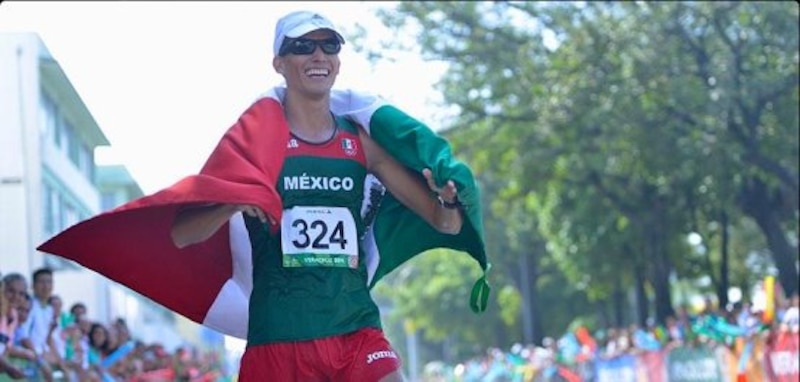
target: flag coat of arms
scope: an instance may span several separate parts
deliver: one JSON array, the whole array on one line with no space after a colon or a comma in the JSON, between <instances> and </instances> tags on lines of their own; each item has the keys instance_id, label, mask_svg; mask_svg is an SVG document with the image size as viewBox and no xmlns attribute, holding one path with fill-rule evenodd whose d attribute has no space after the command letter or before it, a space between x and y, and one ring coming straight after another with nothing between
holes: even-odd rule
<instances>
[{"instance_id":1,"label":"flag coat of arms","mask_svg":"<svg viewBox=\"0 0 800 382\"><path fill-rule=\"evenodd\" d=\"M252 204L258 206L276 221L281 221L282 207L276 184L290 140L289 129L284 117L282 106L286 88L276 87L259 97L224 134L198 174L185 177L169 187L83 221L70 227L39 246L38 250L70 259L111 279L194 321L225 334L245 339L247 334L248 304L253 281L250 242L241 214L236 214L208 240L180 249L173 244L170 234L172 223L178 210L185 206L212 203ZM429 167L439 185L451 178L456 184L460 199L465 206L463 230L457 235L441 234L391 196L374 176L369 176L365 188L366 197L362 215L369 214L371 223L363 239L370 288L387 274L411 258L430 249L448 248L466 253L474 259L485 273L473 286L470 304L473 311L480 312L486 308L489 290L486 274L490 267L485 252L479 190L469 167L454 158L447 142L425 125L374 95L347 90L332 90L331 109L337 115L343 115L365 128L372 138L401 163L417 174Z\"/></svg>"}]
</instances>

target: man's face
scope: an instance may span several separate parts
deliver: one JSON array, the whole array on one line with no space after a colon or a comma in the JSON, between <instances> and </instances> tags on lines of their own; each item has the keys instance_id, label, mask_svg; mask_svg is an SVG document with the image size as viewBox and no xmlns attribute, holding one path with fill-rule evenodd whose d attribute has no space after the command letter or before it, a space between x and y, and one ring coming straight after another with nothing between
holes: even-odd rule
<instances>
[{"instance_id":1,"label":"man's face","mask_svg":"<svg viewBox=\"0 0 800 382\"><path fill-rule=\"evenodd\" d=\"M27 284L24 279L20 279L6 283L5 284L5 289L4 291L6 299L12 307L18 307L21 301L23 301L27 292Z\"/></svg>"},{"instance_id":2,"label":"man's face","mask_svg":"<svg viewBox=\"0 0 800 382\"><path fill-rule=\"evenodd\" d=\"M49 274L44 273L37 276L33 283L33 289L34 295L38 298L48 298L51 296L53 289L53 277Z\"/></svg>"},{"instance_id":3,"label":"man's face","mask_svg":"<svg viewBox=\"0 0 800 382\"><path fill-rule=\"evenodd\" d=\"M333 86L340 69L339 54L325 54L321 47L317 46L311 54L304 55L290 53L284 56L275 57L274 68L286 78L287 87L291 90L296 90L310 96L326 96ZM328 30L316 30L300 37L302 38L320 41L330 39L336 39L336 35Z\"/></svg>"},{"instance_id":4,"label":"man's face","mask_svg":"<svg viewBox=\"0 0 800 382\"><path fill-rule=\"evenodd\" d=\"M63 302L60 297L55 296L51 296L49 302L53 309L56 314L61 311L63 306Z\"/></svg>"},{"instance_id":5,"label":"man's face","mask_svg":"<svg viewBox=\"0 0 800 382\"><path fill-rule=\"evenodd\" d=\"M86 313L86 308L82 306L76 306L72 308L72 312L71 313L76 317L81 316L85 316L87 312Z\"/></svg>"},{"instance_id":6,"label":"man's face","mask_svg":"<svg viewBox=\"0 0 800 382\"><path fill-rule=\"evenodd\" d=\"M20 298L19 304L16 306L18 317L19 322L25 322L29 316L31 305L30 301L26 298Z\"/></svg>"},{"instance_id":7,"label":"man's face","mask_svg":"<svg viewBox=\"0 0 800 382\"><path fill-rule=\"evenodd\" d=\"M84 315L79 315L77 316L76 317L76 321L80 330L84 335L88 334L91 328L92 322Z\"/></svg>"}]
</instances>

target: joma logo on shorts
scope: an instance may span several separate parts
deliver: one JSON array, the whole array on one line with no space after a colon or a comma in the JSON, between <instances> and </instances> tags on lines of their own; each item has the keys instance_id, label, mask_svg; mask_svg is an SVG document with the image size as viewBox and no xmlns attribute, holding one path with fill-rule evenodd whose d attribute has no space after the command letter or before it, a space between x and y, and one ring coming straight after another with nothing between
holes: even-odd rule
<instances>
[{"instance_id":1,"label":"joma logo on shorts","mask_svg":"<svg viewBox=\"0 0 800 382\"><path fill-rule=\"evenodd\" d=\"M367 359L367 364L370 364L375 361L380 359L387 358L398 358L395 352L393 351L379 351L368 354Z\"/></svg>"}]
</instances>

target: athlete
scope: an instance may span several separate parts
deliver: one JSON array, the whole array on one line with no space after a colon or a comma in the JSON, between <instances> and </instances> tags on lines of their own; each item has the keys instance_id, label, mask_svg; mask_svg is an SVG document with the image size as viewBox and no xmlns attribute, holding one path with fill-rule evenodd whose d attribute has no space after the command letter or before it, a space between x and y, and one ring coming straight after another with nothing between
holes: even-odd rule
<instances>
[{"instance_id":1,"label":"athlete","mask_svg":"<svg viewBox=\"0 0 800 382\"><path fill-rule=\"evenodd\" d=\"M333 23L318 13L302 11L288 14L278 21L275 34L273 68L285 78L286 90L282 107L291 132L285 161L276 185L284 208L279 223L255 205L216 204L184 209L177 216L172 228L172 239L176 246L183 247L207 240L235 214L242 212L251 242L253 269L253 289L250 295L247 348L242 358L239 379L243 381L402 381L401 362L382 332L379 310L369 293L363 248L358 243L366 228L361 212L367 173L376 176L393 196L441 233L459 234L463 223L455 184L451 179L440 187L435 184L430 169L423 169L422 178L410 172L383 149L359 126L331 112L331 91L340 69L339 55L344 39Z\"/></svg>"}]
</instances>

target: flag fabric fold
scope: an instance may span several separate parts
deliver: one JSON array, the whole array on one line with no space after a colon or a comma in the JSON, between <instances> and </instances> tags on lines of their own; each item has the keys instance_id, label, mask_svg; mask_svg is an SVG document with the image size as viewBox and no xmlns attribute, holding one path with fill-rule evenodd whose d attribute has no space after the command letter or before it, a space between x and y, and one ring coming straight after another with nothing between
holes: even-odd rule
<instances>
[{"instance_id":1,"label":"flag fabric fold","mask_svg":"<svg viewBox=\"0 0 800 382\"><path fill-rule=\"evenodd\" d=\"M90 218L70 227L39 246L38 250L70 259L111 279L196 322L228 335L246 339L248 303L252 284L250 245L241 215L237 214L208 240L182 249L175 247L170 236L172 222L178 210L186 206L213 203L251 204L259 206L274 221L280 221L282 208L276 185L286 152L290 132L281 107L286 88L276 87L259 97L224 134L198 174L185 177L171 186ZM376 207L361 212L370 215L371 224L362 242L366 252L370 287L407 260L430 249L447 248L465 252L475 259L484 272L473 288L471 307L476 313L485 310L489 290L486 273L490 267L485 254L479 190L470 169L454 158L446 141L426 126L374 95L347 90L332 90L331 106L334 113L345 116L366 129L370 136L400 162L416 173L427 167L432 169L436 183L443 184L448 178L456 182L460 200L466 205L464 224L460 235L447 235L439 233L386 192L373 176L368 184L369 190L380 197Z\"/></svg>"}]
</instances>

